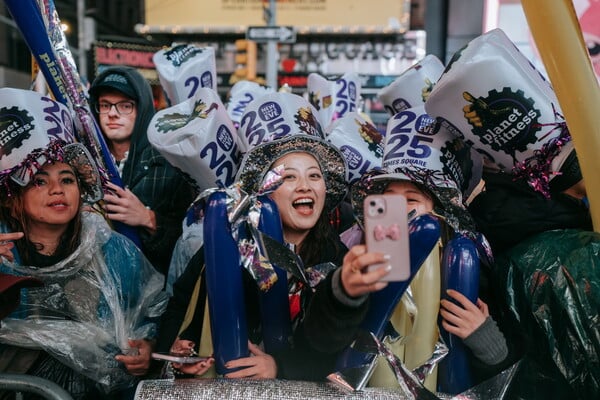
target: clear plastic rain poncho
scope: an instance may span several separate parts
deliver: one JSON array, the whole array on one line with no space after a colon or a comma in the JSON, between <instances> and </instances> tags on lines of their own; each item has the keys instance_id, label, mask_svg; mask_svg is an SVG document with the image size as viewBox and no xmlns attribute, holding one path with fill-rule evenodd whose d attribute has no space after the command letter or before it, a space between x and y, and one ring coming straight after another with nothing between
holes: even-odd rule
<instances>
[{"instance_id":1,"label":"clear plastic rain poncho","mask_svg":"<svg viewBox=\"0 0 600 400\"><path fill-rule=\"evenodd\" d=\"M2 257L1 271L16 275L30 275L41 279L46 285L22 293L20 307L2 322L0 330L0 343L27 348L42 349L67 366L97 382L101 388L107 392L124 388L133 385L137 379L128 373L122 364L114 359L117 354L128 353L128 339L142 339L156 336L156 320L166 308L167 296L162 290L164 277L154 269L135 245L123 236L113 231L99 214L83 212L81 243L73 254L57 264L41 268L10 263Z\"/></svg>"}]
</instances>

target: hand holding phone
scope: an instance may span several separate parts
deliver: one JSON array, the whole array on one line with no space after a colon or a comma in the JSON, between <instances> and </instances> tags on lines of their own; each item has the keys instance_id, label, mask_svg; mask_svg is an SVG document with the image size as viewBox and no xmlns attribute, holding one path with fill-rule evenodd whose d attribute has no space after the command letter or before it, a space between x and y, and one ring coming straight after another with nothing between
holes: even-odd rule
<instances>
[{"instance_id":1,"label":"hand holding phone","mask_svg":"<svg viewBox=\"0 0 600 400\"><path fill-rule=\"evenodd\" d=\"M390 259L385 263L370 265L368 269L384 267L389 264L392 268L390 272L380 280L385 281L404 281L410 278L410 267L407 204L406 198L399 194L378 194L367 196L364 201L364 219L366 244L368 252L377 252L389 255Z\"/></svg>"}]
</instances>

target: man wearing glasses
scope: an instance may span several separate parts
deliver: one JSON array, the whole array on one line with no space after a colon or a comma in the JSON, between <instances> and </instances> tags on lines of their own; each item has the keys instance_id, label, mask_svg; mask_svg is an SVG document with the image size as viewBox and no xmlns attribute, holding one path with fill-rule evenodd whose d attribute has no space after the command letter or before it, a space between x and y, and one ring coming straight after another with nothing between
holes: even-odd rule
<instances>
[{"instance_id":1,"label":"man wearing glasses","mask_svg":"<svg viewBox=\"0 0 600 400\"><path fill-rule=\"evenodd\" d=\"M156 150L151 146L147 138L147 128L155 112L152 90L145 78L134 68L118 66L108 68L98 75L91 85L89 92L93 111L105 138L108 147L120 172L124 189L110 183L104 197L104 206L109 219L137 227L142 243L142 250L154 267L166 276L172 252L176 242L182 231L182 223L187 208L195 197L195 191L180 171L176 169Z\"/></svg>"}]
</instances>

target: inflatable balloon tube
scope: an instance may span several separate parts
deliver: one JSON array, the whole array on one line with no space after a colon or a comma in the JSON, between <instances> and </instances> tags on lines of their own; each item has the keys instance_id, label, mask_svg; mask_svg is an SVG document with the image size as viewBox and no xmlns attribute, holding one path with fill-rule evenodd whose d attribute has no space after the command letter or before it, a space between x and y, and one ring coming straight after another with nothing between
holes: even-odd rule
<instances>
[{"instance_id":1,"label":"inflatable balloon tube","mask_svg":"<svg viewBox=\"0 0 600 400\"><path fill-rule=\"evenodd\" d=\"M479 286L480 264L477 249L475 243L465 236L458 234L445 246L442 258L442 298L450 299L446 294L447 289L453 289L461 293L475 304L479 294ZM449 349L447 356L438 364L438 390L443 393L458 394L472 387L473 381L468 360L468 351L460 338L447 332L442 326L440 321L439 326L440 332Z\"/></svg>"},{"instance_id":2,"label":"inflatable balloon tube","mask_svg":"<svg viewBox=\"0 0 600 400\"><path fill-rule=\"evenodd\" d=\"M413 324L413 315L407 307L404 301L406 293L401 299L390 318L389 323L398 334L400 338L405 338L410 334ZM380 357L377 361L372 374L368 382L368 387L396 387L398 384L396 375L390 365ZM405 353L407 346L406 340L398 340L386 341L385 346L390 349L397 358L404 363Z\"/></svg>"},{"instance_id":3,"label":"inflatable balloon tube","mask_svg":"<svg viewBox=\"0 0 600 400\"><path fill-rule=\"evenodd\" d=\"M287 284L287 272L273 264L277 277L277 282L266 292L260 291L260 310L263 342L267 353L282 350L289 346L292 333ZM283 233L281 221L276 203L267 196L259 196L258 199L261 204L261 211L258 229L283 244Z\"/></svg>"},{"instance_id":4,"label":"inflatable balloon tube","mask_svg":"<svg viewBox=\"0 0 600 400\"><path fill-rule=\"evenodd\" d=\"M522 0L522 4L529 26L564 115L575 146L586 187L595 232L600 232L600 180L595 177L600 168L600 127L598 115L598 106L600 102L600 89L589 58L573 5L572 0L546 0L541 8L540 2L533 0Z\"/></svg>"},{"instance_id":5,"label":"inflatable balloon tube","mask_svg":"<svg viewBox=\"0 0 600 400\"><path fill-rule=\"evenodd\" d=\"M406 368L413 372L431 358L439 338L439 331L437 325L441 282L440 277L440 246L436 244L427 257L410 283L412 306L409 302L405 293L391 315L390 323L402 339L397 342L391 342L386 345L403 363ZM368 383L370 387L398 387L397 377L388 363L379 358L375 369ZM437 385L437 362L431 371L425 374L421 384L431 392L435 392Z\"/></svg>"},{"instance_id":6,"label":"inflatable balloon tube","mask_svg":"<svg viewBox=\"0 0 600 400\"><path fill-rule=\"evenodd\" d=\"M411 275L408 280L399 282L392 282L385 288L380 291L371 293L369 309L365 318L361 324L361 329L372 333L381 340L386 326L396 306L413 278L440 238L440 225L436 218L430 215L423 215L409 221L409 243ZM371 353L366 353L349 347L342 352L336 363L336 373L330 375L328 379L340 384L340 380L346 380L346 385L356 390L361 390L366 384L373 370L375 355ZM363 372L357 374L352 374L356 379L352 382L347 382L350 376L345 371L357 370L362 368Z\"/></svg>"},{"instance_id":7,"label":"inflatable balloon tube","mask_svg":"<svg viewBox=\"0 0 600 400\"><path fill-rule=\"evenodd\" d=\"M221 190L211 194L208 198L205 210L205 217L203 226L207 293L216 370L218 374L224 374L230 372L224 366L228 361L249 356L247 326L244 299L244 290L242 282L242 268L240 264L240 256L237 244L233 238L230 225L228 221L227 194Z\"/></svg>"},{"instance_id":8,"label":"inflatable balloon tube","mask_svg":"<svg viewBox=\"0 0 600 400\"><path fill-rule=\"evenodd\" d=\"M77 136L90 152L101 172L113 183L124 188L122 180L98 124L92 114L81 79L78 73L65 37L60 27L60 22L53 1L45 1L41 7L38 1L30 0L5 0L5 5L11 14L43 75L47 84L55 99L69 108L77 122ZM141 249L141 240L136 228L118 221L110 221L111 226L134 242Z\"/></svg>"},{"instance_id":9,"label":"inflatable balloon tube","mask_svg":"<svg viewBox=\"0 0 600 400\"><path fill-rule=\"evenodd\" d=\"M438 314L439 316L441 278L440 269L440 251L431 251L427 258L423 263L410 285L414 302L417 308L417 312L410 335L406 342L404 354L404 364L409 370L413 370L421 365L431 357L439 337L439 331L437 325ZM433 392L437 385L437 367L426 378L423 383L426 388Z\"/></svg>"}]
</instances>

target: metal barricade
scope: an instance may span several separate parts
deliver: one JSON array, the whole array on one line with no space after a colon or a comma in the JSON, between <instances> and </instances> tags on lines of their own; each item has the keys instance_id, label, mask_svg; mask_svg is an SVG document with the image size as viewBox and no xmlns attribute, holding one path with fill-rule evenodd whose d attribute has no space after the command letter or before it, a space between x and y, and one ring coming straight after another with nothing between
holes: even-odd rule
<instances>
[{"instance_id":1,"label":"metal barricade","mask_svg":"<svg viewBox=\"0 0 600 400\"><path fill-rule=\"evenodd\" d=\"M36 394L50 400L73 400L72 396L66 391L55 383L45 379L29 375L0 373L0 390L4 390L13 391L19 393L23 392Z\"/></svg>"}]
</instances>

